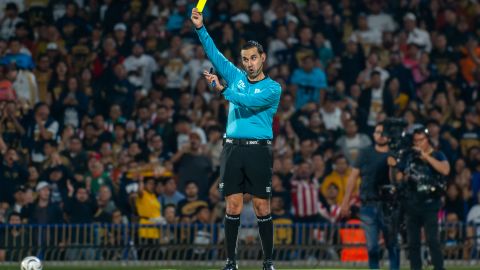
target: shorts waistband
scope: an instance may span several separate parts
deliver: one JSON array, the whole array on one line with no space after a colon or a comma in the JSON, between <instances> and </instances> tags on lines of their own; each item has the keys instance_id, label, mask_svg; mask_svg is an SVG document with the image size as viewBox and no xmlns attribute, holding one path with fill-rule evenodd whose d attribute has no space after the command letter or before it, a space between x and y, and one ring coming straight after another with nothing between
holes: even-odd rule
<instances>
[{"instance_id":1,"label":"shorts waistband","mask_svg":"<svg viewBox=\"0 0 480 270\"><path fill-rule=\"evenodd\" d=\"M272 140L270 139L240 139L228 138L224 138L223 140L223 144L244 145L272 145Z\"/></svg>"}]
</instances>

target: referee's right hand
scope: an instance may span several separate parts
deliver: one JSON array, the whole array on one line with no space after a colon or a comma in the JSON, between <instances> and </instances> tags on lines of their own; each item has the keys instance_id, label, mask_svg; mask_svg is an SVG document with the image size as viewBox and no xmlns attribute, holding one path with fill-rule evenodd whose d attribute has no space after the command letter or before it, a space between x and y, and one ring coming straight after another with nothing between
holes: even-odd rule
<instances>
[{"instance_id":1,"label":"referee's right hand","mask_svg":"<svg viewBox=\"0 0 480 270\"><path fill-rule=\"evenodd\" d=\"M199 12L197 8L193 8L192 11L191 20L194 25L197 29L201 28L203 25L203 17L202 13Z\"/></svg>"}]
</instances>

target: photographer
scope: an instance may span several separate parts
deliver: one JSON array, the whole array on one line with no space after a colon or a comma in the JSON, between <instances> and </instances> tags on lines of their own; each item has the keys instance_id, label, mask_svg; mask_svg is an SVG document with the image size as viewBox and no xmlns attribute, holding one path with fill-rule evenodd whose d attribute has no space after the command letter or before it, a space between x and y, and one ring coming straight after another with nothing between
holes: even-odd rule
<instances>
[{"instance_id":1,"label":"photographer","mask_svg":"<svg viewBox=\"0 0 480 270\"><path fill-rule=\"evenodd\" d=\"M445 155L439 151L435 151L430 141L427 129L423 127L413 130L413 147L414 151L405 160L405 164L400 163L398 167L402 172L400 175L406 185L406 195L405 202L409 251L410 269L422 269L421 252L421 228L423 227L430 252L434 269L438 270L443 269L443 257L440 246L437 214L441 205L441 197L444 184L442 179L450 173L450 166Z\"/></svg>"},{"instance_id":2,"label":"photographer","mask_svg":"<svg viewBox=\"0 0 480 270\"><path fill-rule=\"evenodd\" d=\"M347 185L345 195L341 207L341 215L345 217L349 215L350 199L355 186L361 176L360 193L360 197L362 204L360 211L360 218L365 232L368 252L369 269L379 269L380 249L378 238L381 230L383 233L388 251L390 264L390 269L399 269L400 260L399 256L400 250L397 242L396 231L386 224L384 208L381 193L382 188L390 184L389 177L389 171L390 169L388 161L389 151L388 139L385 135L383 123L379 123L375 127L373 138L375 143L374 147L369 147L362 150L359 155L347 181Z\"/></svg>"}]
</instances>

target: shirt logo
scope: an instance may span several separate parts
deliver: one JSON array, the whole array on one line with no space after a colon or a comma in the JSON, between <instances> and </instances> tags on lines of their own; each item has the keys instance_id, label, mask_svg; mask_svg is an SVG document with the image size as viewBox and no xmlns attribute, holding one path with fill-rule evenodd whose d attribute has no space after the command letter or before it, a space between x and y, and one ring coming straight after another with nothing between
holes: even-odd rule
<instances>
[{"instance_id":1,"label":"shirt logo","mask_svg":"<svg viewBox=\"0 0 480 270\"><path fill-rule=\"evenodd\" d=\"M271 192L271 187L266 187L266 192L269 193Z\"/></svg>"},{"instance_id":2,"label":"shirt logo","mask_svg":"<svg viewBox=\"0 0 480 270\"><path fill-rule=\"evenodd\" d=\"M254 92L254 94L260 93L262 91L259 89L255 89Z\"/></svg>"},{"instance_id":3,"label":"shirt logo","mask_svg":"<svg viewBox=\"0 0 480 270\"><path fill-rule=\"evenodd\" d=\"M224 183L222 182L220 183L219 184L219 188L222 189L224 188Z\"/></svg>"},{"instance_id":4,"label":"shirt logo","mask_svg":"<svg viewBox=\"0 0 480 270\"><path fill-rule=\"evenodd\" d=\"M240 89L244 90L245 88L245 83L241 80L239 80L237 84L237 87Z\"/></svg>"}]
</instances>

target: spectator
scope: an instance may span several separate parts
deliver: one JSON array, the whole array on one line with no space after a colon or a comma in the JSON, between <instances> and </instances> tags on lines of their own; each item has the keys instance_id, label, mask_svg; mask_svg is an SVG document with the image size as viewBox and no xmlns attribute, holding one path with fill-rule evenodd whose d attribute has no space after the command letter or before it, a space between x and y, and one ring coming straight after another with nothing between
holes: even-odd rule
<instances>
[{"instance_id":1,"label":"spectator","mask_svg":"<svg viewBox=\"0 0 480 270\"><path fill-rule=\"evenodd\" d=\"M98 206L98 210L100 210L95 213L95 218L98 220L100 216L104 215L104 220L103 218L104 223L108 223L110 217L117 208L114 201L112 197L112 191L109 186L105 185L104 185L100 187L96 200L97 206Z\"/></svg>"},{"instance_id":2,"label":"spectator","mask_svg":"<svg viewBox=\"0 0 480 270\"><path fill-rule=\"evenodd\" d=\"M356 122L351 119L346 121L345 128L345 135L341 136L336 142L336 146L340 148L342 153L347 159L349 164L354 164L355 161L360 151L361 150L371 145L371 140L367 135L362 133L358 133L358 128Z\"/></svg>"},{"instance_id":3,"label":"spectator","mask_svg":"<svg viewBox=\"0 0 480 270\"><path fill-rule=\"evenodd\" d=\"M185 199L185 197L182 193L177 190L177 185L176 181L173 177L169 177L169 178L163 181L163 192L158 198L162 205L172 205L175 207L177 206L179 202Z\"/></svg>"},{"instance_id":4,"label":"spectator","mask_svg":"<svg viewBox=\"0 0 480 270\"><path fill-rule=\"evenodd\" d=\"M311 164L307 161L302 161L299 165L297 171L292 178L290 182L292 187L291 191L292 205L292 213L296 222L305 223L316 222L320 222L320 212L318 192L320 186L317 179L311 179Z\"/></svg>"},{"instance_id":5,"label":"spectator","mask_svg":"<svg viewBox=\"0 0 480 270\"><path fill-rule=\"evenodd\" d=\"M212 167L211 160L206 156L203 145L201 145L201 140L202 136L196 131L189 132L189 142L173 156L171 160L175 165L179 174L179 189L182 190L186 185L186 181L194 181L197 185L199 189L199 195L202 197L206 197L208 193L209 184Z\"/></svg>"},{"instance_id":6,"label":"spectator","mask_svg":"<svg viewBox=\"0 0 480 270\"><path fill-rule=\"evenodd\" d=\"M408 13L403 17L404 27L404 28L407 34L407 42L417 44L422 47L422 49L426 51L426 52L430 52L432 48L432 45L429 33L424 30L417 27L416 22L416 16L412 13Z\"/></svg>"},{"instance_id":7,"label":"spectator","mask_svg":"<svg viewBox=\"0 0 480 270\"><path fill-rule=\"evenodd\" d=\"M19 39L14 37L10 39L9 45L9 49L5 55L0 59L0 63L3 65L15 65L17 68L22 69L32 70L35 65L32 58L30 53L22 49L22 45Z\"/></svg>"},{"instance_id":8,"label":"spectator","mask_svg":"<svg viewBox=\"0 0 480 270\"><path fill-rule=\"evenodd\" d=\"M25 184L25 180L29 177L29 174L25 167L19 162L18 154L16 150L11 148L4 153L0 167L0 185L3 187L0 191L0 201L7 202L11 205L14 201L14 192L16 187Z\"/></svg>"},{"instance_id":9,"label":"spectator","mask_svg":"<svg viewBox=\"0 0 480 270\"><path fill-rule=\"evenodd\" d=\"M129 75L129 82L138 87L143 87L144 90L149 91L151 90L152 82L152 74L157 71L158 67L153 57L144 53L143 45L137 42L133 46L132 55L128 56L123 64L125 66L126 70Z\"/></svg>"},{"instance_id":10,"label":"spectator","mask_svg":"<svg viewBox=\"0 0 480 270\"><path fill-rule=\"evenodd\" d=\"M359 106L358 110L359 122L360 130L367 134L371 134L374 127L377 122L377 117L381 112L385 112L389 116L393 114L393 110L394 106L392 97L389 91L382 87L381 73L377 71L371 72L370 87L362 91L359 101Z\"/></svg>"},{"instance_id":11,"label":"spectator","mask_svg":"<svg viewBox=\"0 0 480 270\"><path fill-rule=\"evenodd\" d=\"M208 206L208 203L202 199L199 195L199 189L196 182L190 181L185 184L185 199L178 202L177 207L178 215L182 217L192 217L198 207L203 206Z\"/></svg>"},{"instance_id":12,"label":"spectator","mask_svg":"<svg viewBox=\"0 0 480 270\"><path fill-rule=\"evenodd\" d=\"M8 223L9 227L7 227L6 232L0 236L0 261L17 261L21 260L32 252L26 248L35 244L27 242L31 240L30 236L30 232L19 226L22 224L21 219L21 215L17 212L12 212L8 217ZM18 247L13 251L10 247Z\"/></svg>"},{"instance_id":13,"label":"spectator","mask_svg":"<svg viewBox=\"0 0 480 270\"><path fill-rule=\"evenodd\" d=\"M344 194L346 190L347 180L350 175L351 171L351 167L346 157L342 155L339 155L333 158L333 170L330 174L326 176L324 180L321 184L321 192L322 196L326 199L329 205L333 205L330 201L332 196L333 191L329 187L333 184L336 190L336 194L335 198L337 200L335 204L340 204L343 200ZM357 186L353 194L358 194L358 190L359 186ZM355 181L358 183L360 181Z\"/></svg>"},{"instance_id":14,"label":"spectator","mask_svg":"<svg viewBox=\"0 0 480 270\"><path fill-rule=\"evenodd\" d=\"M19 148L21 145L21 139L25 134L25 130L23 126L19 117L21 113L18 108L15 102L11 101L5 104L4 109L1 115L0 122L0 131L2 131L3 142L7 145L13 148ZM2 153L3 151L6 149L2 149Z\"/></svg>"},{"instance_id":15,"label":"spectator","mask_svg":"<svg viewBox=\"0 0 480 270\"><path fill-rule=\"evenodd\" d=\"M139 218L139 224L146 224L150 225L155 224L164 224L165 221L161 214L161 206L154 191L155 181L153 178L147 178L144 185L143 177L140 176L137 194L138 194L135 200L136 211ZM153 227L149 228L140 228L138 234L140 243L144 245L151 245L156 243L160 237L160 232L158 228ZM139 258L142 259L151 258L151 254L148 248L144 248L139 251Z\"/></svg>"},{"instance_id":16,"label":"spectator","mask_svg":"<svg viewBox=\"0 0 480 270\"><path fill-rule=\"evenodd\" d=\"M313 56L309 55L303 57L299 60L301 68L296 69L293 73L291 79L292 84L296 85L296 96L295 107L299 109L309 102L320 103L324 94L323 92L327 86L327 82L325 74L322 70L317 67L314 67L314 62L315 60Z\"/></svg>"},{"instance_id":17,"label":"spectator","mask_svg":"<svg viewBox=\"0 0 480 270\"><path fill-rule=\"evenodd\" d=\"M7 40L15 36L15 28L17 24L23 21L23 19L18 16L19 14L18 6L15 2L7 1L5 7L5 9L4 16L0 16L0 18L2 18L0 30L0 37Z\"/></svg>"},{"instance_id":18,"label":"spectator","mask_svg":"<svg viewBox=\"0 0 480 270\"><path fill-rule=\"evenodd\" d=\"M22 219L25 223L32 224L58 224L63 223L63 215L62 211L58 205L50 202L50 186L46 181L42 181L37 184L36 189L38 196L35 202L30 204L21 211Z\"/></svg>"}]
</instances>

